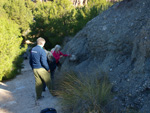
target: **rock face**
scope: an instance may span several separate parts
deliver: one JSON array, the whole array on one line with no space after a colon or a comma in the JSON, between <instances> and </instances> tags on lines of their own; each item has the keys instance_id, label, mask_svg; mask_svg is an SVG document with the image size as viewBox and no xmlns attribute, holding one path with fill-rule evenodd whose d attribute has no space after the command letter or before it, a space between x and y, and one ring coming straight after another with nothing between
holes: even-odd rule
<instances>
[{"instance_id":1,"label":"rock face","mask_svg":"<svg viewBox=\"0 0 150 113\"><path fill-rule=\"evenodd\" d=\"M110 8L87 23L87 24L81 31L77 33L75 37L67 43L63 50L64 52L76 55L77 59L75 62L70 62L66 58L63 65L64 69L73 70L79 72L86 72L91 73L91 77L92 76L102 70L107 73L113 85L113 89L112 91L116 93L118 99L121 103L122 107L125 107L137 109L142 113L148 113L150 110L150 66L150 0L131 0L130 2L124 1L116 4Z\"/></svg>"}]
</instances>

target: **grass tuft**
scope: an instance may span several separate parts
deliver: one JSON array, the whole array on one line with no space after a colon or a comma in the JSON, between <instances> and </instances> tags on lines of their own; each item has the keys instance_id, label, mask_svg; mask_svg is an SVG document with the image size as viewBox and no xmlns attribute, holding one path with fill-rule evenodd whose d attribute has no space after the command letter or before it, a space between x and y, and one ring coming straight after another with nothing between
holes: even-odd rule
<instances>
[{"instance_id":1,"label":"grass tuft","mask_svg":"<svg viewBox=\"0 0 150 113\"><path fill-rule=\"evenodd\" d=\"M111 90L112 86L109 81L107 77L108 76L98 77L99 76L93 77L88 75L81 76L83 75L78 76L74 73L69 73L71 74L66 74L63 81L61 85L61 90L56 92L58 93L56 94L60 95L61 98L62 96L62 104L63 104L66 111L66 112L77 113L104 113L105 111L105 107L110 101L112 97Z\"/></svg>"}]
</instances>

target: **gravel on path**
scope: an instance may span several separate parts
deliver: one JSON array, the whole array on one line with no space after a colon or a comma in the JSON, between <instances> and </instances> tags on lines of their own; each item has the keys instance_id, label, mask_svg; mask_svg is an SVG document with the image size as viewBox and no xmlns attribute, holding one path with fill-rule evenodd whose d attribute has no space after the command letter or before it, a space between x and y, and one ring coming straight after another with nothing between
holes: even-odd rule
<instances>
[{"instance_id":1,"label":"gravel on path","mask_svg":"<svg viewBox=\"0 0 150 113\"><path fill-rule=\"evenodd\" d=\"M44 92L41 94L45 97L43 99L36 101L35 92L35 79L31 68L30 67L28 59L25 59L23 63L24 67L21 71L21 74L16 76L14 79L6 82L0 82L0 113L40 113L41 110L45 108L55 108L57 111L57 113L62 113L61 111L62 107L61 109L60 99L57 97L53 97L49 92L47 88L45 92Z\"/></svg>"}]
</instances>

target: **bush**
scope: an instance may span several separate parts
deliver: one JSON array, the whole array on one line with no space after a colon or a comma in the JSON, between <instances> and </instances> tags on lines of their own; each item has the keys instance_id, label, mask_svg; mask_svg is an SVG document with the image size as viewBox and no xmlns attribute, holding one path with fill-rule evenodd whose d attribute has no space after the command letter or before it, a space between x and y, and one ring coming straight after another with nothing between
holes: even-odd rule
<instances>
[{"instance_id":1,"label":"bush","mask_svg":"<svg viewBox=\"0 0 150 113\"><path fill-rule=\"evenodd\" d=\"M110 101L112 96L111 91L111 87L112 87L108 80L106 76L101 77L101 78L89 76L83 77L81 75L80 79L78 78L76 74L67 74L67 76L65 76L64 80L61 86L62 86L61 90L56 92L58 93L56 94L60 95L61 98L62 96L62 102L65 107L67 111L65 112L80 113L104 113L105 107Z\"/></svg>"},{"instance_id":2,"label":"bush","mask_svg":"<svg viewBox=\"0 0 150 113\"><path fill-rule=\"evenodd\" d=\"M21 0L5 0L8 2L5 2L4 6L3 4L3 7L8 15L8 17L12 20L17 24L18 24L22 34L24 35L24 33L25 35L30 26L29 25L33 22L33 18L32 11L30 10L29 4L27 7L27 2L29 1ZM27 8L28 6L29 8Z\"/></svg>"},{"instance_id":3,"label":"bush","mask_svg":"<svg viewBox=\"0 0 150 113\"><path fill-rule=\"evenodd\" d=\"M52 1L41 3L39 2L35 4L37 6L33 9L33 13L35 21L31 26L31 30L32 32L30 34L32 39L35 38L40 37L44 37L48 43L46 43L46 48L51 48L57 44L61 44L63 42L63 38L67 36L73 36L83 28L86 24L89 21L100 13L105 10L110 6L113 4L109 2L106 2L106 0L90 0L88 1L88 5L83 7L74 7L72 3L73 2L71 2L67 0L57 0L52 2Z\"/></svg>"},{"instance_id":4,"label":"bush","mask_svg":"<svg viewBox=\"0 0 150 113\"><path fill-rule=\"evenodd\" d=\"M21 49L20 50L20 45L22 41L22 38L18 36L22 35L20 33L19 26L12 21L7 18L2 16L0 19L0 82L4 76L6 78L11 78L11 76L9 76L11 72L15 69L15 64L14 62L19 55L24 51L25 51L25 48Z\"/></svg>"}]
</instances>

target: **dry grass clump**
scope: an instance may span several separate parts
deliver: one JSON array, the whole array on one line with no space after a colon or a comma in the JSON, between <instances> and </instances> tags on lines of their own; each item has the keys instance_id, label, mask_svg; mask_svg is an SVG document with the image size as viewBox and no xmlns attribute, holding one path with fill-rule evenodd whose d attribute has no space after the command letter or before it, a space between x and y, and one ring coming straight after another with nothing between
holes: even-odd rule
<instances>
[{"instance_id":1,"label":"dry grass clump","mask_svg":"<svg viewBox=\"0 0 150 113\"><path fill-rule=\"evenodd\" d=\"M65 109L66 107L66 111L65 113L69 112L72 113L105 113L105 108L106 106L110 101L112 97L111 90L112 86L109 81L107 77L108 76L98 77L99 76L93 77L88 75L80 76L75 75L77 74L72 73L70 74L66 74L63 81L61 85L61 90L56 92L58 93L56 94L60 95L61 98L62 96L62 102L64 106Z\"/></svg>"}]
</instances>

